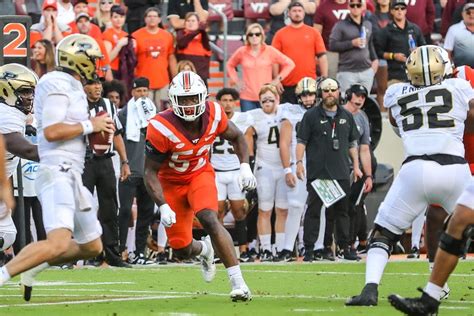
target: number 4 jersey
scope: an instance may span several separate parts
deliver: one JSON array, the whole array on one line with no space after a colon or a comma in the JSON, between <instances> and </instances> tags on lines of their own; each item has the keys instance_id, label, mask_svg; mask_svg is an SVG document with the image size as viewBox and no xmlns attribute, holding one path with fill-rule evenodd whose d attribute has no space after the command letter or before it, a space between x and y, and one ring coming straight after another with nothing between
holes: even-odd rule
<instances>
[{"instance_id":1,"label":"number 4 jersey","mask_svg":"<svg viewBox=\"0 0 474 316\"><path fill-rule=\"evenodd\" d=\"M212 144L218 135L222 133L226 130L228 120L220 105L209 100L206 104L206 111L199 117L202 121L201 134L199 138L191 139L185 129L183 124L190 124L175 116L171 109L161 112L151 119L147 129L147 141L157 152L168 154L168 158L163 162L158 174L159 180L170 181L176 183L189 183L195 176L212 167L209 162L209 156L208 154Z\"/></svg>"},{"instance_id":2,"label":"number 4 jersey","mask_svg":"<svg viewBox=\"0 0 474 316\"><path fill-rule=\"evenodd\" d=\"M409 83L400 83L392 85L387 89L384 100L385 106L390 109L392 115L400 131L404 146L406 156L445 154L464 157L464 148L462 140L464 131L464 125L469 107L469 100L474 98L474 91L466 80L459 79L447 79L436 85L420 88L415 87Z\"/></svg>"},{"instance_id":3,"label":"number 4 jersey","mask_svg":"<svg viewBox=\"0 0 474 316\"><path fill-rule=\"evenodd\" d=\"M222 138L217 137L212 147L211 162L216 171L225 171L240 170L240 162L237 156L234 151L232 144L228 141ZM247 129L250 125L252 121L247 113L248 112L234 112L234 113L230 120L233 122L242 133L245 133Z\"/></svg>"}]
</instances>

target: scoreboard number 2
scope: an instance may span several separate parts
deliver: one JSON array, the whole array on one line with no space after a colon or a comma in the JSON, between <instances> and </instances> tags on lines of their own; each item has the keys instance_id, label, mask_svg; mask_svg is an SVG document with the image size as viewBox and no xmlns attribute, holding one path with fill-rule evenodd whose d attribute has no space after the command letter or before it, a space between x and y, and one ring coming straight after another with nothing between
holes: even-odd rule
<instances>
[{"instance_id":1,"label":"scoreboard number 2","mask_svg":"<svg viewBox=\"0 0 474 316\"><path fill-rule=\"evenodd\" d=\"M3 36L7 36L13 34L14 36L12 40L4 46L3 51L3 57L27 57L27 48L25 43L27 39L27 30L24 24L20 23L12 22L5 25L3 29Z\"/></svg>"}]
</instances>

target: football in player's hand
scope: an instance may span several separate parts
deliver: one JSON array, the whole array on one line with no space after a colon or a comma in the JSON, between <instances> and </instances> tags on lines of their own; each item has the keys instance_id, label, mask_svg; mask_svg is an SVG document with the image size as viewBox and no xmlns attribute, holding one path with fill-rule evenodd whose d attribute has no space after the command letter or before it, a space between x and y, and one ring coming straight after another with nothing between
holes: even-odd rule
<instances>
[{"instance_id":1,"label":"football in player's hand","mask_svg":"<svg viewBox=\"0 0 474 316\"><path fill-rule=\"evenodd\" d=\"M106 131L102 131L100 132L95 132L88 135L89 144L90 148L94 151L95 155L100 156L104 155L110 147L112 143L114 135L110 133L104 132ZM109 114L105 111L99 111L96 116L106 116Z\"/></svg>"}]
</instances>

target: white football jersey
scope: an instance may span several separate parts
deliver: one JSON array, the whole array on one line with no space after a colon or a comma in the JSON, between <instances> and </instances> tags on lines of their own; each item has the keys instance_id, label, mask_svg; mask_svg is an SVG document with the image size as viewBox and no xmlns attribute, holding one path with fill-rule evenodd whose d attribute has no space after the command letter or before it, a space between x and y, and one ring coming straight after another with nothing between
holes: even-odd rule
<instances>
[{"instance_id":1,"label":"white football jersey","mask_svg":"<svg viewBox=\"0 0 474 316\"><path fill-rule=\"evenodd\" d=\"M38 148L41 164L56 165L65 162L71 163L73 168L81 172L83 171L86 148L84 136L80 135L70 140L64 141L49 142L44 136L43 131L45 127L58 123L75 124L89 119L89 115L87 98L81 82L65 72L53 71L43 76L36 87L34 103L35 107L35 114L38 124ZM69 103L60 105L45 102L49 96L55 96L55 95L67 97ZM51 111L51 107L58 107L58 112ZM46 117L42 114L47 107L48 109Z\"/></svg>"},{"instance_id":2,"label":"white football jersey","mask_svg":"<svg viewBox=\"0 0 474 316\"><path fill-rule=\"evenodd\" d=\"M281 121L286 119L291 123L292 127L291 151L291 162L296 163L296 148L297 142L296 138L297 130L302 119L307 109L302 106L303 105L286 103L281 105Z\"/></svg>"},{"instance_id":3,"label":"white football jersey","mask_svg":"<svg viewBox=\"0 0 474 316\"><path fill-rule=\"evenodd\" d=\"M212 146L211 163L214 168L219 171L225 171L236 170L240 169L240 162L237 155L235 153L232 145L229 141L219 137L216 137L215 141ZM234 114L230 120L237 126L242 133L244 133L250 125L251 121L247 112L234 112Z\"/></svg>"},{"instance_id":4,"label":"white football jersey","mask_svg":"<svg viewBox=\"0 0 474 316\"><path fill-rule=\"evenodd\" d=\"M469 99L474 99L474 91L466 80L459 79L446 79L442 83L428 87L418 88L413 86L409 83L398 83L391 86L387 89L384 99L385 106L390 109L391 113L397 124L403 141L406 157L418 155L446 154L464 157L464 146L462 141L464 130L464 123L467 116Z\"/></svg>"},{"instance_id":5,"label":"white football jersey","mask_svg":"<svg viewBox=\"0 0 474 316\"><path fill-rule=\"evenodd\" d=\"M279 152L279 134L280 124L281 104L278 107L277 113L273 114L267 114L260 108L246 112L251 118L251 125L254 129L257 137L256 146L256 164L263 164L269 167L276 168L282 168L280 155Z\"/></svg>"},{"instance_id":6,"label":"white football jersey","mask_svg":"<svg viewBox=\"0 0 474 316\"><path fill-rule=\"evenodd\" d=\"M24 136L25 132L26 120L27 116L22 112L16 108L0 102L0 133L2 134L19 133ZM19 162L19 157L12 154L7 151L5 156L6 168L6 173L7 177L11 177L15 171Z\"/></svg>"}]
</instances>

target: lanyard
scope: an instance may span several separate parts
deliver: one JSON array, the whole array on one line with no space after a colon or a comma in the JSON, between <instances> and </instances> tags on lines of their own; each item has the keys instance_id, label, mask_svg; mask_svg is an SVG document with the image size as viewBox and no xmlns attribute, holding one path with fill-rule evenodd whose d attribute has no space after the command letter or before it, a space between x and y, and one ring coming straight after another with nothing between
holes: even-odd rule
<instances>
[{"instance_id":1,"label":"lanyard","mask_svg":"<svg viewBox=\"0 0 474 316\"><path fill-rule=\"evenodd\" d=\"M335 136L336 132L335 134L336 128L336 121L334 118L332 125L332 132L331 136L333 140L334 139L336 135Z\"/></svg>"}]
</instances>

